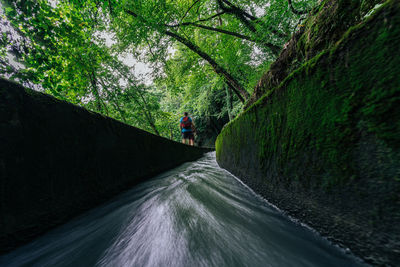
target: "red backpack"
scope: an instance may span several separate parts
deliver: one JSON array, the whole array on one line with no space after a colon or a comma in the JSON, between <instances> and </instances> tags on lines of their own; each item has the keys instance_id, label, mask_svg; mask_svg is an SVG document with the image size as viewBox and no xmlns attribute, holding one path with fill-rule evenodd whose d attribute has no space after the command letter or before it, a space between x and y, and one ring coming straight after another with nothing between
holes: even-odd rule
<instances>
[{"instance_id":1,"label":"red backpack","mask_svg":"<svg viewBox=\"0 0 400 267\"><path fill-rule=\"evenodd\" d=\"M192 123L190 118L188 117L183 117L182 121L181 122L181 127L188 130L192 128Z\"/></svg>"}]
</instances>

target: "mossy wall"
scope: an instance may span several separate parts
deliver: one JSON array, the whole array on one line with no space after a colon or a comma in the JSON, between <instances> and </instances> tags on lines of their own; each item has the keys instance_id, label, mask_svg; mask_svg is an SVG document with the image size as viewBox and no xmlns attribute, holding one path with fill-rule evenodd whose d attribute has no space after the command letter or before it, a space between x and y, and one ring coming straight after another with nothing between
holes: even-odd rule
<instances>
[{"instance_id":1,"label":"mossy wall","mask_svg":"<svg viewBox=\"0 0 400 267\"><path fill-rule=\"evenodd\" d=\"M196 147L191 147L162 138L103 116L43 94L25 89L21 86L0 78L0 253L12 249L54 226L63 222L125 190L144 179L174 167L184 162L194 160L202 156L208 150Z\"/></svg>"},{"instance_id":2,"label":"mossy wall","mask_svg":"<svg viewBox=\"0 0 400 267\"><path fill-rule=\"evenodd\" d=\"M349 27L359 23L374 10L376 6L384 2L386 0L321 0L309 13L307 19L297 25L297 31L291 36L290 40L286 43L279 56L270 66L268 70L263 75L255 87L252 96L245 104L247 108L264 94L277 86L293 71L310 59L325 50L331 47L340 40Z\"/></svg>"},{"instance_id":3,"label":"mossy wall","mask_svg":"<svg viewBox=\"0 0 400 267\"><path fill-rule=\"evenodd\" d=\"M349 29L337 43L314 57L288 76L279 86L268 92L252 106L224 128L216 142L217 160L220 165L236 175L257 192L288 213L311 225L324 235L350 249L367 261L376 264L397 264L400 260L400 57L399 49L400 39L400 1L388 1L363 22Z\"/></svg>"}]
</instances>

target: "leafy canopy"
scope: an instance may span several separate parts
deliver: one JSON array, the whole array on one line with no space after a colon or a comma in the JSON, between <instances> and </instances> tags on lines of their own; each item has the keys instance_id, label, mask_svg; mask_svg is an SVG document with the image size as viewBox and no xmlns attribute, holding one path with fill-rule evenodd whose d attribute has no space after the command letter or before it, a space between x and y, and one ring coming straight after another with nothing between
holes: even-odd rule
<instances>
[{"instance_id":1,"label":"leafy canopy","mask_svg":"<svg viewBox=\"0 0 400 267\"><path fill-rule=\"evenodd\" d=\"M155 133L178 140L177 121L183 111L192 112L199 130L199 140L213 139L224 124L239 112L243 102L247 99L258 79L276 57L283 46L288 40L307 10L315 4L314 0L297 2L278 0L238 0L234 1L222 0L94 0L18 1L3 1L3 9L6 16L2 18L2 24L10 22L11 26L2 28L2 46L0 50L0 75L18 80L30 86L50 93L57 97L86 107ZM136 77L134 70L122 61L127 52L153 67L153 84L146 85ZM23 65L22 69L13 68L7 58L7 51L13 53ZM111 46L104 37L112 37L114 41ZM18 39L12 31L17 31Z\"/></svg>"}]
</instances>

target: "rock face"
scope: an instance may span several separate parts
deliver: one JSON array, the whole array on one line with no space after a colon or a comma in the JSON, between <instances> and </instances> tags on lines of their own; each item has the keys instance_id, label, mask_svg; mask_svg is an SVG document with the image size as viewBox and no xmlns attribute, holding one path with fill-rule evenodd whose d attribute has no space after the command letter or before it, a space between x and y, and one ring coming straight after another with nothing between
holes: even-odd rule
<instances>
[{"instance_id":1,"label":"rock face","mask_svg":"<svg viewBox=\"0 0 400 267\"><path fill-rule=\"evenodd\" d=\"M348 248L368 262L378 265L397 265L400 259L400 56L398 52L400 40L400 2L393 0L382 5L369 17L346 32L340 40L311 59L287 76L281 84L269 91L253 105L223 129L216 142L217 160L220 165L230 171L271 202L291 215L310 225L333 241Z\"/></svg>"},{"instance_id":2,"label":"rock face","mask_svg":"<svg viewBox=\"0 0 400 267\"><path fill-rule=\"evenodd\" d=\"M84 109L40 93L25 89L21 86L0 78L0 252L4 252L13 248L55 226L104 201L144 179L188 161L194 160L202 156L206 149L191 147L162 138Z\"/></svg>"}]
</instances>

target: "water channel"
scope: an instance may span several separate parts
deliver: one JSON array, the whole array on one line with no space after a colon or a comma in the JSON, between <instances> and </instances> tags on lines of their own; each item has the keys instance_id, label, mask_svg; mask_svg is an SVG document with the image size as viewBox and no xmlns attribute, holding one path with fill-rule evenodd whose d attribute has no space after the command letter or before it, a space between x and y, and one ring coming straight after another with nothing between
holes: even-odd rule
<instances>
[{"instance_id":1,"label":"water channel","mask_svg":"<svg viewBox=\"0 0 400 267\"><path fill-rule=\"evenodd\" d=\"M283 266L364 266L361 261L329 242L307 227L293 221L253 192L227 171L220 168L215 161L215 153L208 153L198 161L187 163L144 182L115 198L111 201L51 231L31 243L0 257L0 266L159 266Z\"/></svg>"}]
</instances>

